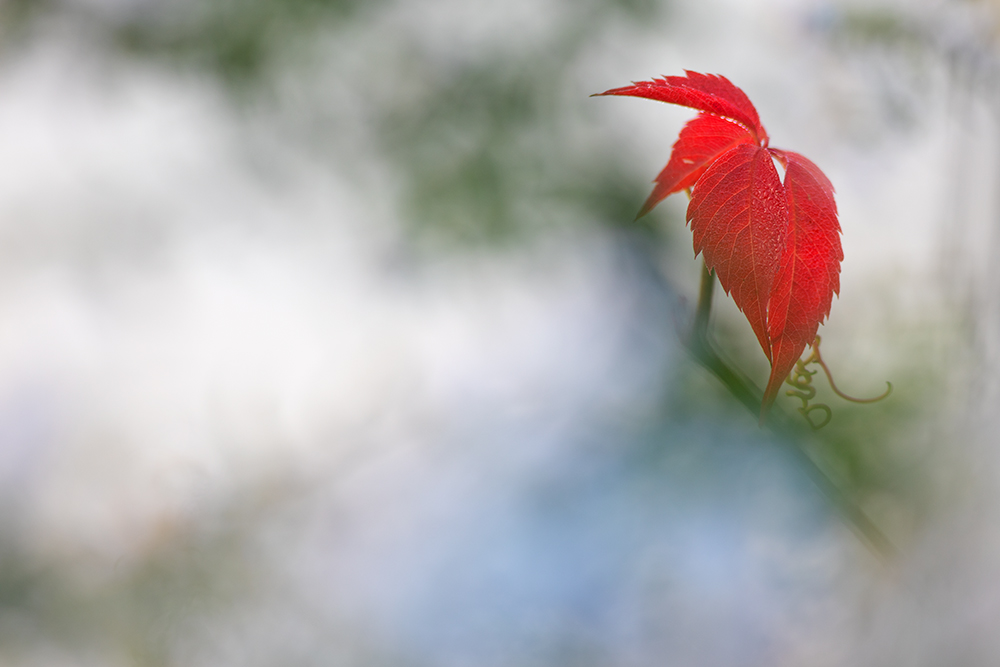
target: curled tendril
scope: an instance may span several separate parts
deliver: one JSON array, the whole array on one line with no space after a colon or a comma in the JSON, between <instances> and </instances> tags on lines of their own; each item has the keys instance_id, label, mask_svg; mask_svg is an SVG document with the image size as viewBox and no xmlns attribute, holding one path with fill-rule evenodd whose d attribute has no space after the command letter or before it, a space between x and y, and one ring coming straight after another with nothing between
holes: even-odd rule
<instances>
[{"instance_id":1,"label":"curled tendril","mask_svg":"<svg viewBox=\"0 0 1000 667\"><path fill-rule=\"evenodd\" d=\"M832 417L832 411L827 405L818 403L809 406L809 402L816 396L816 389L811 384L812 378L818 371L811 371L806 368L807 364L815 361L813 353L807 360L798 360L790 376L785 382L795 388L787 391L786 395L798 398L802 401L802 406L798 410L813 429L817 430L828 424ZM823 412L823 418L816 422L811 415L816 411Z\"/></svg>"},{"instance_id":2,"label":"curled tendril","mask_svg":"<svg viewBox=\"0 0 1000 667\"><path fill-rule=\"evenodd\" d=\"M787 391L786 395L798 398L802 401L802 406L798 410L814 430L818 430L829 423L832 418L832 411L826 404L817 403L812 405L808 404L816 396L816 389L811 385L812 377L819 371L813 370L808 370L806 366L813 363L818 364L823 370L833 391L839 396L845 400L857 403L873 403L888 397L892 391L892 382L887 382L887 390L882 394L873 398L861 399L850 396L839 390L835 384L830 371L820 355L820 347L821 339L818 335L811 347L811 354L804 360L798 360L786 383L795 388ZM816 411L822 412L822 418L817 421L810 415Z\"/></svg>"}]
</instances>

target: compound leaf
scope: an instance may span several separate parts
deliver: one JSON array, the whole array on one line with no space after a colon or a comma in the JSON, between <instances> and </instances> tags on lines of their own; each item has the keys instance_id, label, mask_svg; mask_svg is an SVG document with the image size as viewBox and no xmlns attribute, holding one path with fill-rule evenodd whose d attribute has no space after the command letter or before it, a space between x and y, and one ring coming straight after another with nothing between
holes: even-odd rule
<instances>
[{"instance_id":1,"label":"compound leaf","mask_svg":"<svg viewBox=\"0 0 1000 667\"><path fill-rule=\"evenodd\" d=\"M724 77L687 71L684 76L671 76L609 90L600 94L642 97L694 108L702 112L683 127L666 167L657 175L655 188L641 209L640 217L671 193L687 189L692 196L686 214L693 233L695 255L700 254L748 320L772 367L761 407L762 422L781 385L804 350L815 339L818 326L829 314L833 295L839 292L839 271L843 256L833 186L816 165L797 153L768 148L768 137L748 96ZM786 168L783 183L772 160L776 159Z\"/></svg>"}]
</instances>

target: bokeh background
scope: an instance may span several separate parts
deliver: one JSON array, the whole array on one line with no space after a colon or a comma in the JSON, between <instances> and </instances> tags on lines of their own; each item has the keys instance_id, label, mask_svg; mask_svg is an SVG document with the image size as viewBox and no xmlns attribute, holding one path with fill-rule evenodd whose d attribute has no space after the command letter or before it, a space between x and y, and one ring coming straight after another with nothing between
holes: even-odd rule
<instances>
[{"instance_id":1,"label":"bokeh background","mask_svg":"<svg viewBox=\"0 0 1000 667\"><path fill-rule=\"evenodd\" d=\"M1000 442L1000 207L995 193L1000 173L1000 2L976 1L680 0L1 0L0 5L0 665L756 666L993 665L1000 650ZM775 145L808 155L837 187L846 260L822 350L844 391L873 396L892 380L893 396L877 405L848 405L820 386L834 420L814 436L790 438L759 429L756 420L678 343L688 328L700 276L679 196L632 221L690 111L635 98L589 98L592 93L684 69L725 74L753 99ZM741 314L719 293L713 335L733 364L761 383L768 366ZM889 560L874 552L810 478L802 452L878 525L899 552Z\"/></svg>"}]
</instances>

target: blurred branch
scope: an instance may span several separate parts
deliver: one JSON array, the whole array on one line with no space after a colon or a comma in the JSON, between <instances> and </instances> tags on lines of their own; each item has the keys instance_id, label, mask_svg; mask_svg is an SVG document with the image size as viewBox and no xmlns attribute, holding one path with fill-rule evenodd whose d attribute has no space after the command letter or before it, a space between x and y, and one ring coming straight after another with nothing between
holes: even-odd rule
<instances>
[{"instance_id":1,"label":"blurred branch","mask_svg":"<svg viewBox=\"0 0 1000 667\"><path fill-rule=\"evenodd\" d=\"M770 410L763 427L778 437L778 441L784 444L811 479L863 541L885 563L896 560L898 553L895 547L855 501L829 477L803 447L812 438L804 425L789 417L778 405L773 405ZM715 348L708 333L716 274L703 263L699 298L690 336L683 342L696 361L716 376L733 396L755 416L759 415L763 392L756 384L740 371L726 362Z\"/></svg>"}]
</instances>

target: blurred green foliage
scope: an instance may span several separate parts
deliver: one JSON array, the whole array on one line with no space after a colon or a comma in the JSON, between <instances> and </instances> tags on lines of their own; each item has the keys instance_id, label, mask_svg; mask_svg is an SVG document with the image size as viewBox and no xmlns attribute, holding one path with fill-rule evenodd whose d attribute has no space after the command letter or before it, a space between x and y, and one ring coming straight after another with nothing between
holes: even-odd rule
<instances>
[{"instance_id":1,"label":"blurred green foliage","mask_svg":"<svg viewBox=\"0 0 1000 667\"><path fill-rule=\"evenodd\" d=\"M141 7L114 29L116 39L122 47L137 54L155 57L166 57L188 65L217 72L229 82L246 85L254 82L278 59L313 37L312 33L328 25L351 21L360 10L370 11L380 4L379 0L186 0L178 3L156 3Z\"/></svg>"},{"instance_id":2,"label":"blurred green foliage","mask_svg":"<svg viewBox=\"0 0 1000 667\"><path fill-rule=\"evenodd\" d=\"M591 0L554 3L562 19L539 43L480 54L470 53L460 61L443 64L432 55L407 46L393 51L394 57L364 71L371 91L359 90L359 94L381 95L397 89L373 107L373 123L381 144L377 147L403 178L402 208L405 220L444 243L496 244L558 224L584 224L595 219L614 225L631 220L645 195L647 175L638 175L620 150L598 140L582 141L581 124L593 117L586 91L578 89L574 69L591 42L614 25L640 32L665 7L656 0ZM111 26L114 41L131 53L215 72L226 85L244 97L267 87L283 68L308 62L311 43L356 32L377 43L377 13L394 9L390 0L252 0L246 1L212 0L158 5L129 14L128 20Z\"/></svg>"},{"instance_id":3,"label":"blurred green foliage","mask_svg":"<svg viewBox=\"0 0 1000 667\"><path fill-rule=\"evenodd\" d=\"M426 91L417 102L392 109L381 124L385 150L406 176L405 210L419 226L439 236L465 241L496 243L557 224L580 226L596 220L608 224L630 223L645 194L646 184L622 159L621 152L595 142L578 143L578 132L584 99L567 99L575 90L566 76L575 54L568 46L539 57L535 53L519 54L516 61L463 66L446 80Z\"/></svg>"}]
</instances>

